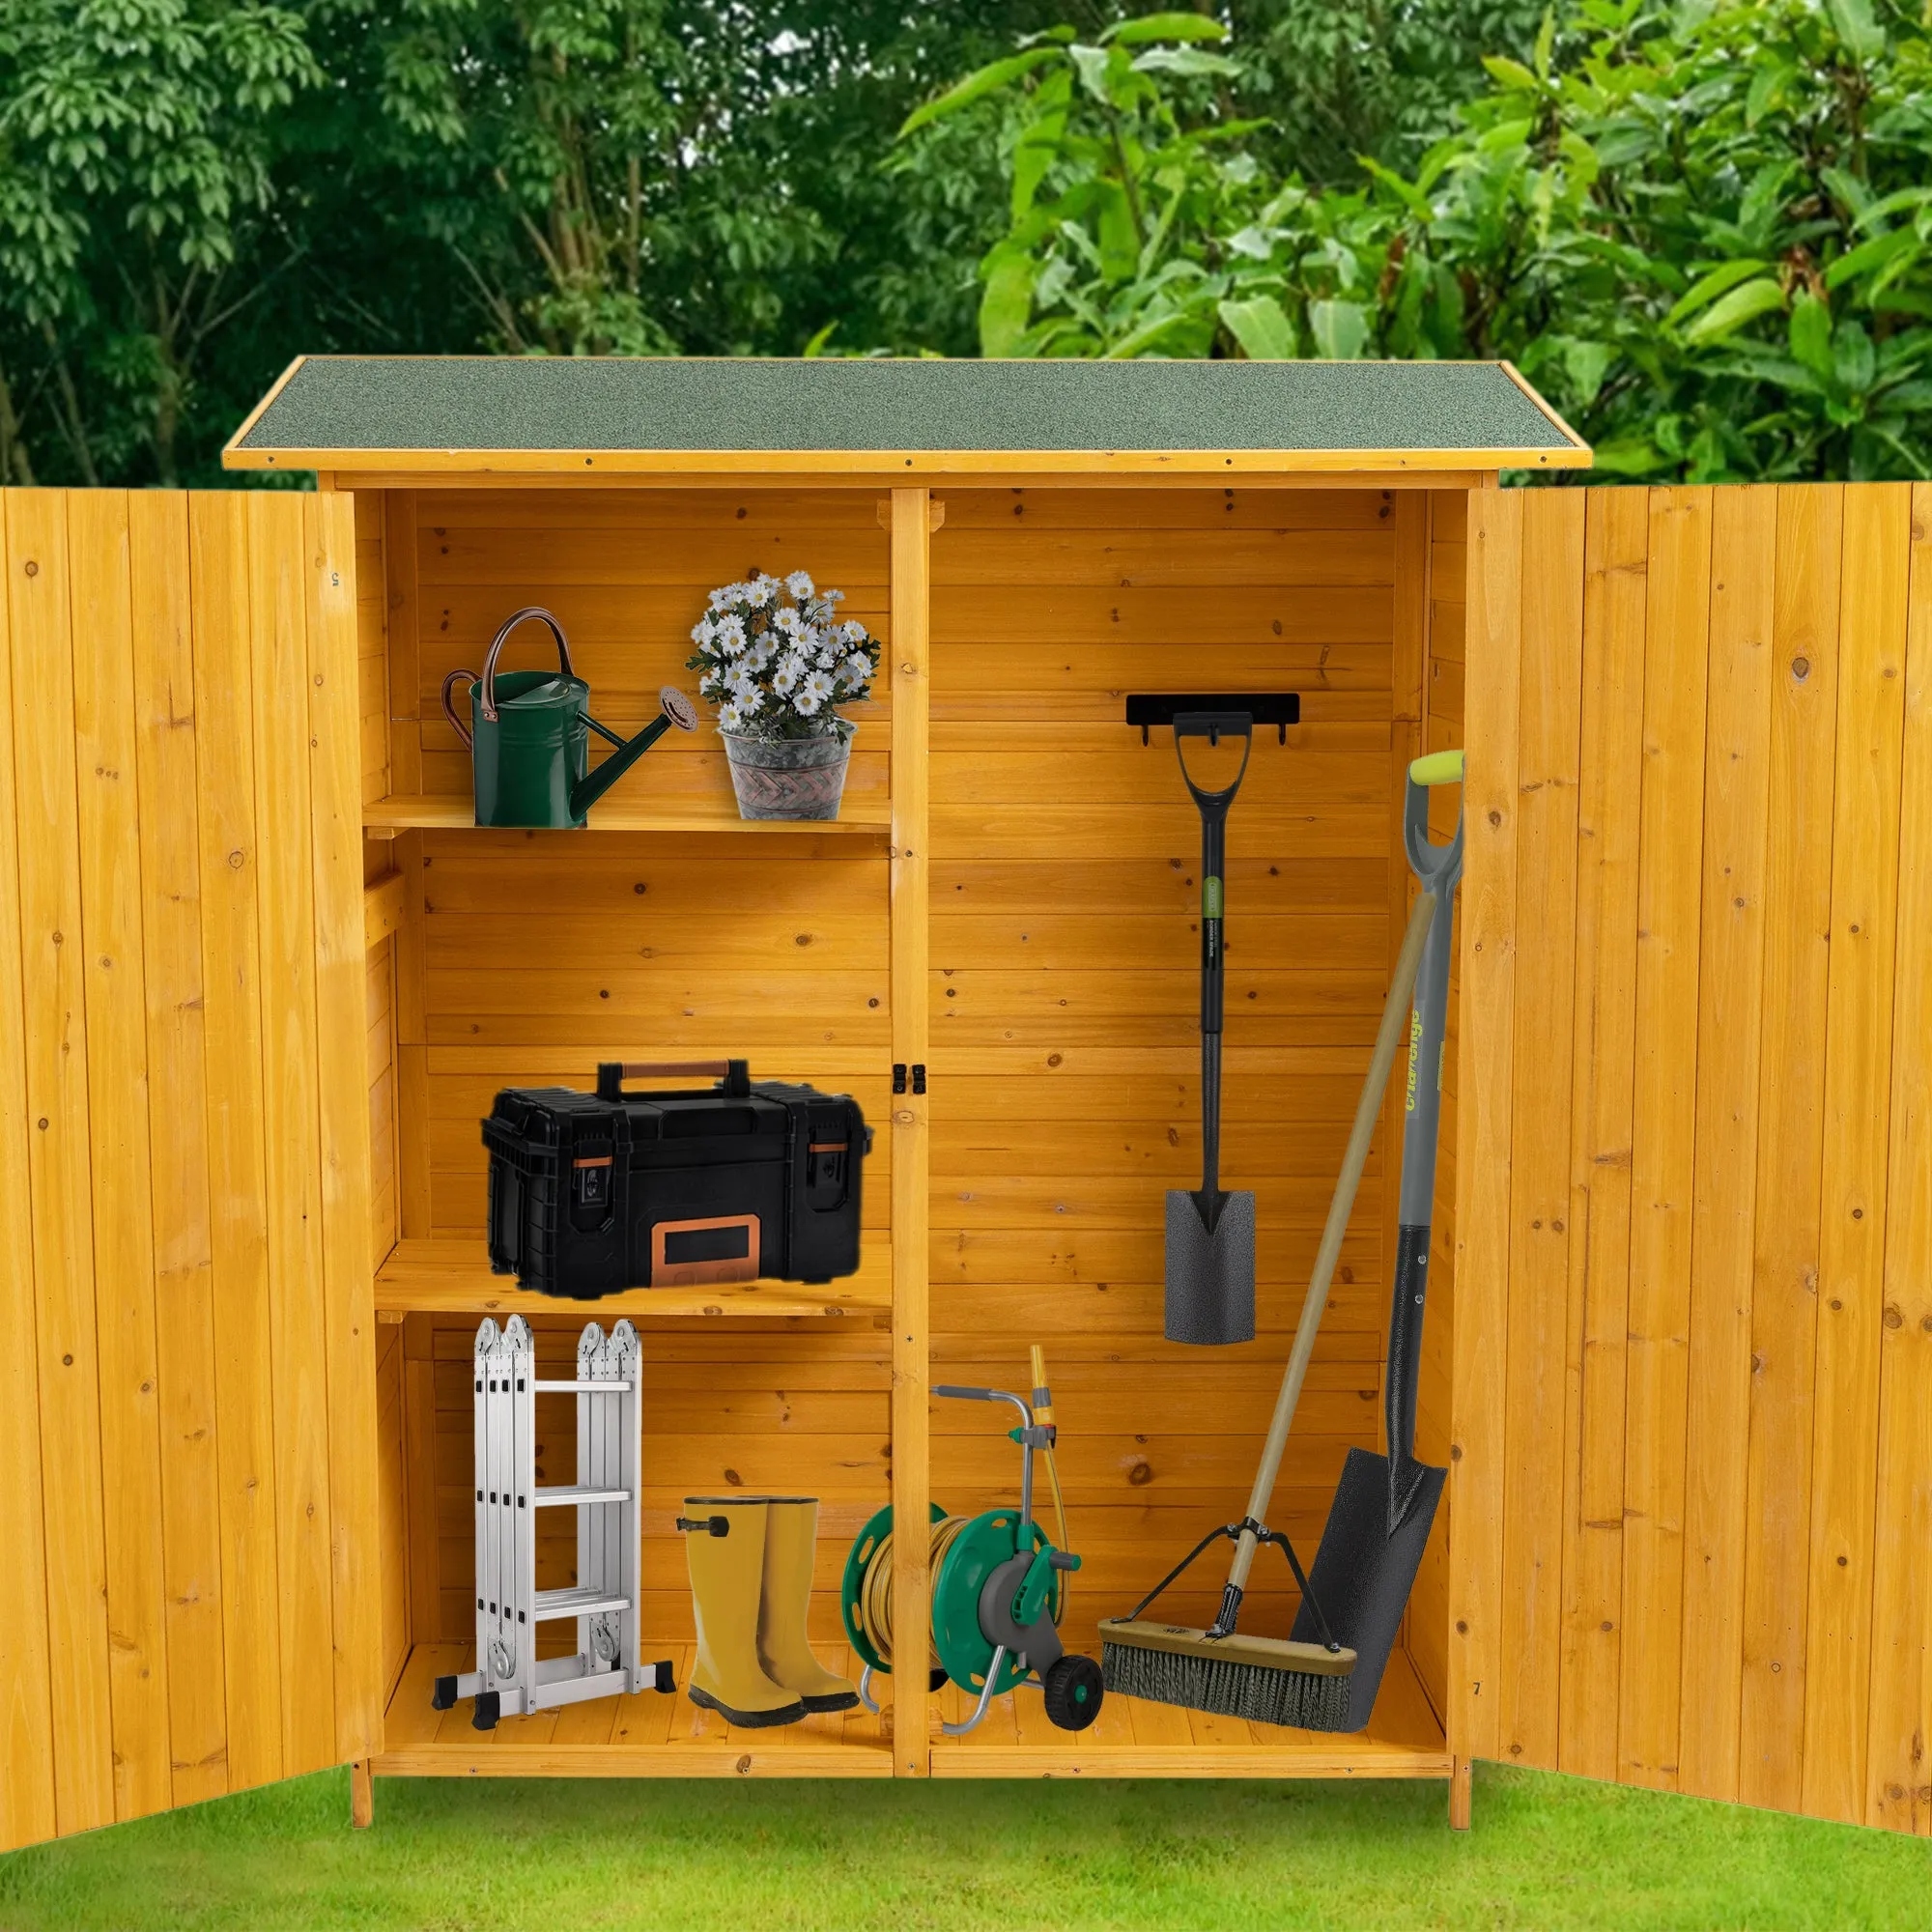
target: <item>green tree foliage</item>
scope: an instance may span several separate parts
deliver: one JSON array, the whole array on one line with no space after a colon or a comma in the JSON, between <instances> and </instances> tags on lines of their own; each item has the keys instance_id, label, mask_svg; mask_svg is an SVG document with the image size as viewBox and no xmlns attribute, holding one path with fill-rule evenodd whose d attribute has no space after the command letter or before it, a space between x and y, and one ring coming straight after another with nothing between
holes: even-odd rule
<instances>
[{"instance_id":1,"label":"green tree foliage","mask_svg":"<svg viewBox=\"0 0 1932 1932\"><path fill-rule=\"evenodd\" d=\"M322 78L294 14L271 4L201 5L192 0L9 0L0 14L0 313L8 326L8 358L0 361L0 478L27 482L34 473L12 373L18 342L38 340L34 384L72 471L87 482L147 466L159 481L175 481L183 404L213 337L299 249L287 232L274 232L271 176L277 116Z\"/></svg>"},{"instance_id":2,"label":"green tree foliage","mask_svg":"<svg viewBox=\"0 0 1932 1932\"><path fill-rule=\"evenodd\" d=\"M999 355L1510 356L1596 441L1604 473L1712 479L1932 474L1932 33L1924 19L1860 0L1725 0L1683 9L1642 0L1580 0L1559 27L1549 16L1524 60L1489 58L1490 86L1409 171L1365 156L1360 186L1322 189L1265 165L1260 143L1203 88L1227 78L1226 40L1192 14L1155 15L1087 43L1060 28L970 75L909 118L907 136L998 93L1010 100L1011 227L982 260L981 348Z\"/></svg>"},{"instance_id":3,"label":"green tree foliage","mask_svg":"<svg viewBox=\"0 0 1932 1932\"><path fill-rule=\"evenodd\" d=\"M47 481L216 481L219 443L298 352L796 353L832 325L841 340L973 353L976 260L1004 229L998 148L963 126L938 144L936 167L895 168L894 130L934 82L1059 14L1056 0L0 0L0 476Z\"/></svg>"},{"instance_id":4,"label":"green tree foliage","mask_svg":"<svg viewBox=\"0 0 1932 1932\"><path fill-rule=\"evenodd\" d=\"M1925 474L1932 411L1932 40L1921 0L0 0L0 480L213 482L221 440L298 352L978 353L1071 355L1510 355L1597 444L1604 474L1697 477Z\"/></svg>"}]
</instances>

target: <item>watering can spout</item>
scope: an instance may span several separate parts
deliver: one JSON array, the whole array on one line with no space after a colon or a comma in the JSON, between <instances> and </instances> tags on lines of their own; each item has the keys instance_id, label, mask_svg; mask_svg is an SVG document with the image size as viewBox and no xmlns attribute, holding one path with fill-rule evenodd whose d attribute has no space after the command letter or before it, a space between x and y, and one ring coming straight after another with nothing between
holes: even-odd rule
<instances>
[{"instance_id":1,"label":"watering can spout","mask_svg":"<svg viewBox=\"0 0 1932 1932\"><path fill-rule=\"evenodd\" d=\"M604 762L579 780L571 788L570 803L573 817L581 820L599 798L670 727L691 732L697 724L696 713L689 698L675 687L666 686L659 693L661 712L646 727L627 742L587 716L585 722L616 748Z\"/></svg>"}]
</instances>

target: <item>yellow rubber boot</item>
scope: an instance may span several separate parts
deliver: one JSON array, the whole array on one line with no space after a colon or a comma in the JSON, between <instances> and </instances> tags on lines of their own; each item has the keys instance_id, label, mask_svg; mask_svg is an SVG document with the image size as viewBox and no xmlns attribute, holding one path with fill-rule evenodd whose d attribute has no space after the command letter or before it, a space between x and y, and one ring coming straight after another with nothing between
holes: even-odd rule
<instances>
[{"instance_id":1,"label":"yellow rubber boot","mask_svg":"<svg viewBox=\"0 0 1932 1932\"><path fill-rule=\"evenodd\" d=\"M765 1499L690 1497L678 1524L685 1532L697 1637L697 1656L687 1692L693 1703L720 1712L733 1726L750 1728L781 1725L802 1719L807 1710L797 1693L773 1681L760 1666L758 1653L759 1609L764 1577L768 1508Z\"/></svg>"},{"instance_id":2,"label":"yellow rubber boot","mask_svg":"<svg viewBox=\"0 0 1932 1932\"><path fill-rule=\"evenodd\" d=\"M810 1647L808 1635L808 1620L812 1582L818 1506L816 1498L769 1498L764 1552L763 1587L757 1636L758 1660L766 1675L801 1698L806 1712L836 1712L855 1707L860 1702L855 1686L822 1667Z\"/></svg>"}]
</instances>

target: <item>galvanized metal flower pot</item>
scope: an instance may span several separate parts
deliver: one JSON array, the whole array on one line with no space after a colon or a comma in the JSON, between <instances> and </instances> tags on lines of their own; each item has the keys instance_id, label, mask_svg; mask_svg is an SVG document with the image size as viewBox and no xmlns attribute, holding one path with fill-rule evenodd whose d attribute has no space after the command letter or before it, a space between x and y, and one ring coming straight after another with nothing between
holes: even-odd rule
<instances>
[{"instance_id":1,"label":"galvanized metal flower pot","mask_svg":"<svg viewBox=\"0 0 1932 1932\"><path fill-rule=\"evenodd\" d=\"M722 731L741 816L745 820L836 820L838 815L854 728L841 723L838 729L820 738L768 740Z\"/></svg>"}]
</instances>

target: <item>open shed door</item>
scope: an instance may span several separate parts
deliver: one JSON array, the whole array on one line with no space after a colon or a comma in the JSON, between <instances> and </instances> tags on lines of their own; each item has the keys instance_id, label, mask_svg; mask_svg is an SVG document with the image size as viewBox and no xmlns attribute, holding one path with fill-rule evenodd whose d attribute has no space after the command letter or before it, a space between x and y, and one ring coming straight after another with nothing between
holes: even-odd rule
<instances>
[{"instance_id":1,"label":"open shed door","mask_svg":"<svg viewBox=\"0 0 1932 1932\"><path fill-rule=\"evenodd\" d=\"M286 493L0 492L0 1846L41 1840L336 1763L370 1749L379 1724L373 1385L351 499Z\"/></svg>"},{"instance_id":2,"label":"open shed door","mask_svg":"<svg viewBox=\"0 0 1932 1932\"><path fill-rule=\"evenodd\" d=\"M1913 1831L1932 1830L1932 485L1479 493L1471 497L1467 642L1468 857L1463 953L1450 1664L1451 1745L1458 1752Z\"/></svg>"}]
</instances>

